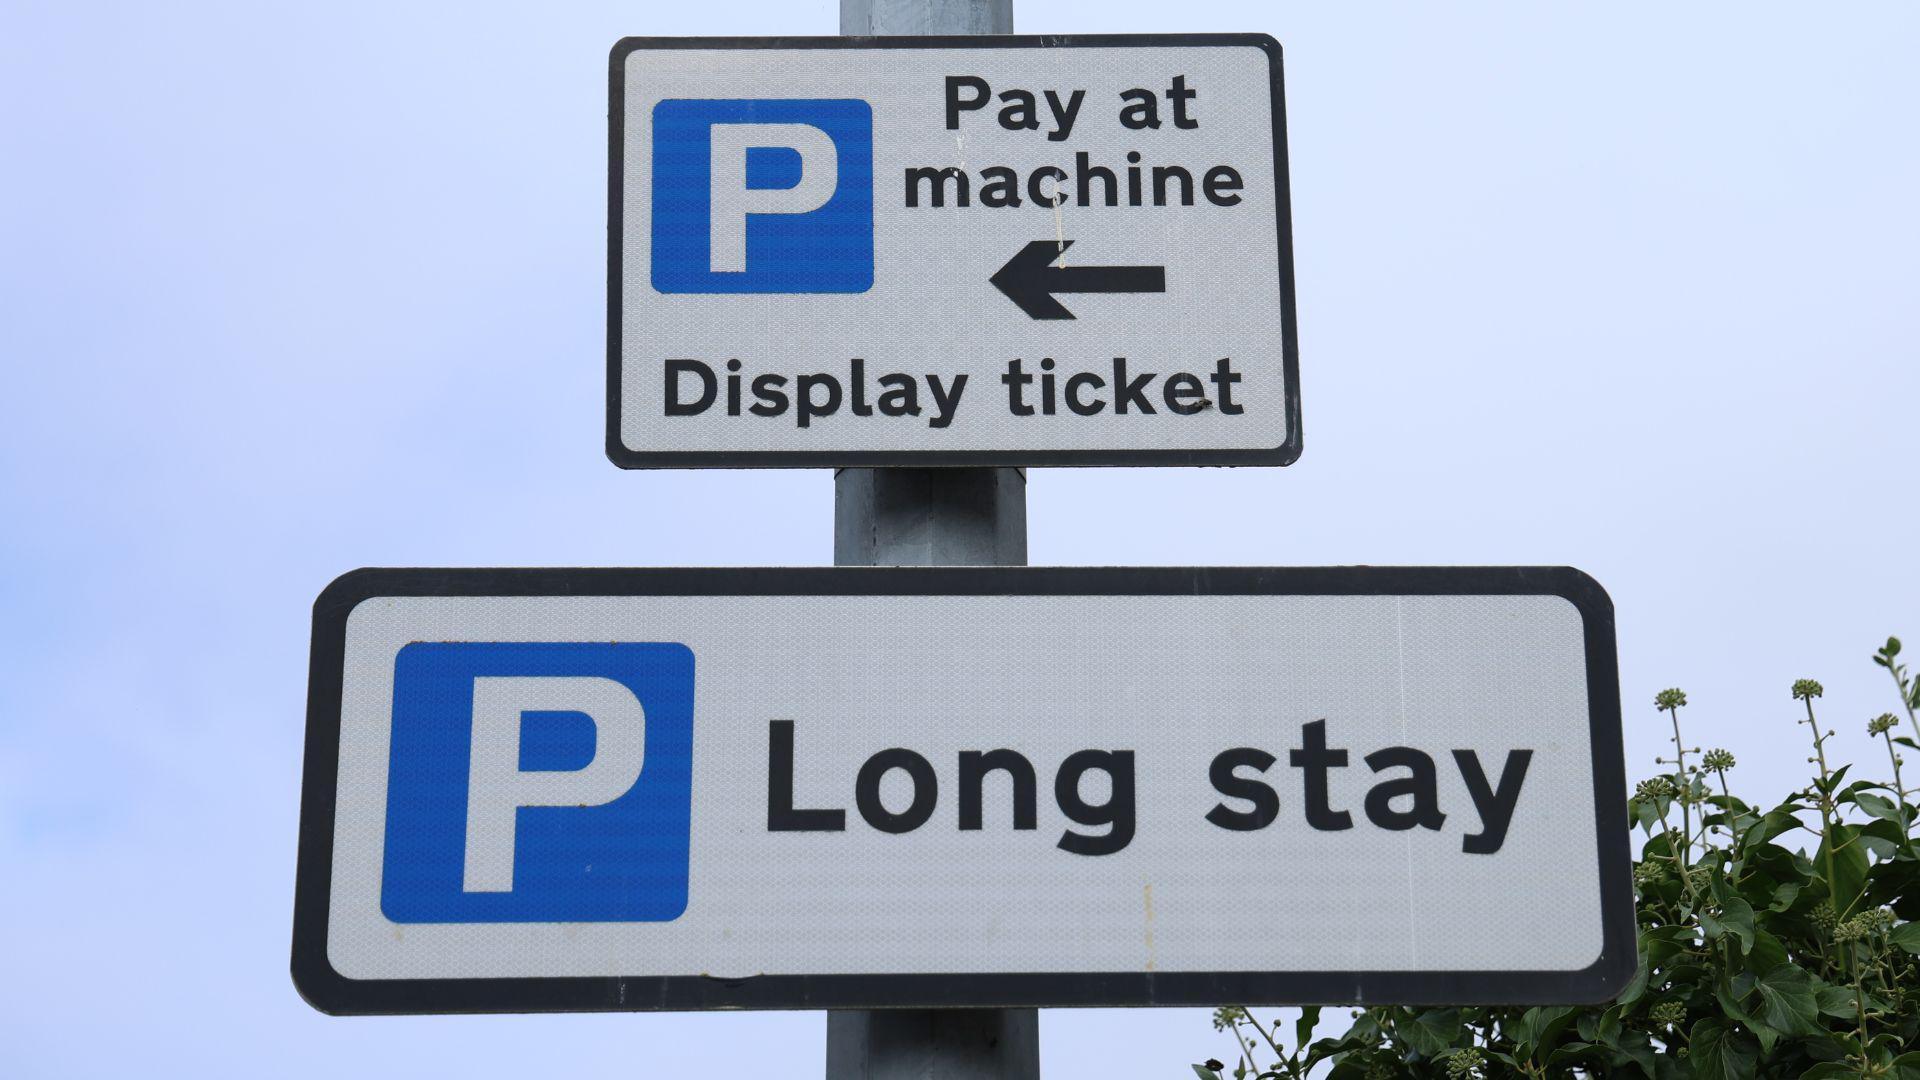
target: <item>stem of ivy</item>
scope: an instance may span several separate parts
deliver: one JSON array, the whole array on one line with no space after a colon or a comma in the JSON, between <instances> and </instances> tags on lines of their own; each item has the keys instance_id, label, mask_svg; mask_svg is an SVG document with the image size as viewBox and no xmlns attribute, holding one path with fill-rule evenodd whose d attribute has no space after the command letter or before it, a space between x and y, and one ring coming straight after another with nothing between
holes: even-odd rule
<instances>
[{"instance_id":1,"label":"stem of ivy","mask_svg":"<svg viewBox=\"0 0 1920 1080\"><path fill-rule=\"evenodd\" d=\"M1253 1018L1250 1011L1242 1007L1241 1012L1247 1019L1249 1023L1261 1036L1272 1049L1277 1059L1287 1059L1288 1055L1283 1051L1259 1022ZM1289 1074L1297 1071L1289 1064Z\"/></svg>"},{"instance_id":2,"label":"stem of ivy","mask_svg":"<svg viewBox=\"0 0 1920 1080\"><path fill-rule=\"evenodd\" d=\"M1812 729L1818 767L1820 771L1820 783L1815 786L1821 817L1822 850L1825 857L1830 906L1834 908L1836 918L1844 919L1847 913L1839 911L1831 827L1833 804L1827 789L1831 774L1824 754L1824 737L1821 732L1811 704L1812 696L1803 699L1807 715L1807 722Z\"/></svg>"},{"instance_id":3,"label":"stem of ivy","mask_svg":"<svg viewBox=\"0 0 1920 1080\"><path fill-rule=\"evenodd\" d=\"M1850 944L1847 951L1848 965L1855 973L1854 985L1858 1023L1858 1036L1863 1071L1868 1062L1867 1050L1868 1040L1867 1021L1863 987L1864 975L1857 957L1857 944Z\"/></svg>"},{"instance_id":4,"label":"stem of ivy","mask_svg":"<svg viewBox=\"0 0 1920 1080\"><path fill-rule=\"evenodd\" d=\"M1904 674L1904 665L1894 665L1890 658L1885 665L1896 684L1900 701L1917 739L1920 739L1920 720L1915 716L1914 697L1910 681Z\"/></svg>"},{"instance_id":5,"label":"stem of ivy","mask_svg":"<svg viewBox=\"0 0 1920 1080\"><path fill-rule=\"evenodd\" d=\"M1725 769L1717 769L1716 773L1723 793L1723 812L1728 818L1737 821L1737 817L1732 807L1732 802ZM1730 854L1738 851L1739 835L1732 825L1722 824L1729 837L1729 849Z\"/></svg>"},{"instance_id":6,"label":"stem of ivy","mask_svg":"<svg viewBox=\"0 0 1920 1080\"><path fill-rule=\"evenodd\" d=\"M1686 862L1691 861L1691 831L1689 802L1690 782L1685 761L1686 750L1681 736L1677 705L1666 708L1672 722L1674 743L1676 748L1676 784L1680 791L1681 806L1683 817L1683 846Z\"/></svg>"},{"instance_id":7,"label":"stem of ivy","mask_svg":"<svg viewBox=\"0 0 1920 1080\"><path fill-rule=\"evenodd\" d=\"M1679 851L1675 849L1672 840L1673 830L1667 818L1665 809L1655 802L1662 830L1669 843L1669 859L1673 861L1690 903L1697 907L1697 894L1690 875L1688 865L1682 861Z\"/></svg>"},{"instance_id":8,"label":"stem of ivy","mask_svg":"<svg viewBox=\"0 0 1920 1080\"><path fill-rule=\"evenodd\" d=\"M1245 1038L1240 1029L1240 1018L1245 1018L1251 1022L1251 1018L1243 1008L1232 1022L1232 1028L1237 1042L1240 1046L1248 1074L1257 1074L1259 1071L1251 1042ZM1253 1026L1258 1027L1257 1023Z\"/></svg>"},{"instance_id":9,"label":"stem of ivy","mask_svg":"<svg viewBox=\"0 0 1920 1080\"><path fill-rule=\"evenodd\" d=\"M1903 784L1901 773L1901 758L1891 740L1890 729L1881 731L1888 752L1893 773L1895 790L1901 809L1902 841L1910 854L1914 851L1911 833L1912 817L1907 792Z\"/></svg>"}]
</instances>

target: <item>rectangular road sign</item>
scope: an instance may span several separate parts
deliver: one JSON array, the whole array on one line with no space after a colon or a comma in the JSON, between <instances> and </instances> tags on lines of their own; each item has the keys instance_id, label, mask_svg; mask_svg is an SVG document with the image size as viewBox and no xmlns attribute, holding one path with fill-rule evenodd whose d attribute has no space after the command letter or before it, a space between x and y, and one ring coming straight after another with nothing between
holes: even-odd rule
<instances>
[{"instance_id":1,"label":"rectangular road sign","mask_svg":"<svg viewBox=\"0 0 1920 1080\"><path fill-rule=\"evenodd\" d=\"M1286 465L1301 447L1280 46L1270 36L1244 35L623 39L611 55L607 451L625 467L925 465Z\"/></svg>"},{"instance_id":2,"label":"rectangular road sign","mask_svg":"<svg viewBox=\"0 0 1920 1080\"><path fill-rule=\"evenodd\" d=\"M314 1006L336 1013L900 1006L1165 1005L1314 1002L1568 1003L1606 1000L1636 967L1612 607L1599 585L1573 569L1245 569L825 568L776 570L360 570L332 584L316 603L292 962L295 982Z\"/></svg>"}]
</instances>

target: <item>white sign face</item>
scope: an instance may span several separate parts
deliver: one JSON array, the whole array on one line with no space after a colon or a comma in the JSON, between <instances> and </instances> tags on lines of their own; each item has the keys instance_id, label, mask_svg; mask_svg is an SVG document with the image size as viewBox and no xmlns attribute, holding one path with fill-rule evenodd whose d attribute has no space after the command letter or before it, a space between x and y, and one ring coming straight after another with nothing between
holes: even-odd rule
<instances>
[{"instance_id":1,"label":"white sign face","mask_svg":"<svg viewBox=\"0 0 1920 1080\"><path fill-rule=\"evenodd\" d=\"M832 39L625 39L612 51L608 455L621 466L1289 464L1301 449L1279 45L1266 35Z\"/></svg>"},{"instance_id":2,"label":"white sign face","mask_svg":"<svg viewBox=\"0 0 1920 1080\"><path fill-rule=\"evenodd\" d=\"M363 571L340 579L318 603L294 963L301 990L320 1008L342 1012L1380 1001L1529 1003L1606 1000L1635 970L1611 608L1599 586L1572 570L1087 570L979 568L653 571Z\"/></svg>"}]
</instances>

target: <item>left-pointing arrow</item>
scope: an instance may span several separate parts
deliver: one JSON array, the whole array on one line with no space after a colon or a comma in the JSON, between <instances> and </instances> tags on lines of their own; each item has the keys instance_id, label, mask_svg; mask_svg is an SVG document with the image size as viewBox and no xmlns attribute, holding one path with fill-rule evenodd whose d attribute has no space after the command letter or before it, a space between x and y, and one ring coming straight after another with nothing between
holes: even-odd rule
<instances>
[{"instance_id":1,"label":"left-pointing arrow","mask_svg":"<svg viewBox=\"0 0 1920 1080\"><path fill-rule=\"evenodd\" d=\"M1075 315L1055 298L1055 293L1154 293L1166 291L1164 266L1122 266L1066 267L1052 264L1074 242L1070 240L1040 240L1028 243L990 278L990 282L1035 320L1075 319Z\"/></svg>"}]
</instances>

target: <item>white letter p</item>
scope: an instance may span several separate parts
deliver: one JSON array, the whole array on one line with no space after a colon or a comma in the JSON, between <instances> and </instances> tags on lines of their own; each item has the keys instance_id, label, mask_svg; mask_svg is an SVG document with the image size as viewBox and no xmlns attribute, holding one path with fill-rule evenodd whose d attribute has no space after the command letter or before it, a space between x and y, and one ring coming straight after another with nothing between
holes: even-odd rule
<instances>
[{"instance_id":1,"label":"white letter p","mask_svg":"<svg viewBox=\"0 0 1920 1080\"><path fill-rule=\"evenodd\" d=\"M799 123L716 123L710 127L710 272L743 272L747 269L746 230L748 214L800 214L815 211L829 201L838 185L837 154L830 135L816 126ZM786 147L800 155L800 180L790 188L748 189L746 160L750 148Z\"/></svg>"},{"instance_id":2,"label":"white letter p","mask_svg":"<svg viewBox=\"0 0 1920 1080\"><path fill-rule=\"evenodd\" d=\"M517 810L524 806L596 806L611 802L630 790L640 775L644 756L645 710L628 686L604 677L481 677L474 678L469 783L463 891L468 892L511 892L513 885ZM572 771L520 771L522 714L529 712L585 713L595 724L595 753L586 766Z\"/></svg>"}]
</instances>

